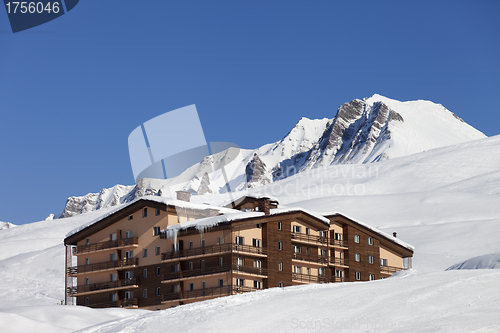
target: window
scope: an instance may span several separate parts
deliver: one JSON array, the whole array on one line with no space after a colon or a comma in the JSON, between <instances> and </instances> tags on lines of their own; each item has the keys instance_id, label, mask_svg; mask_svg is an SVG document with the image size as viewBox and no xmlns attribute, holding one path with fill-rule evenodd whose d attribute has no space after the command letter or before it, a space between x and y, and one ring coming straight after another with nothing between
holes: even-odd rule
<instances>
[{"instance_id":1,"label":"window","mask_svg":"<svg viewBox=\"0 0 500 333\"><path fill-rule=\"evenodd\" d=\"M144 248L143 251L143 257L147 257L148 255L148 253L147 248Z\"/></svg>"},{"instance_id":2,"label":"window","mask_svg":"<svg viewBox=\"0 0 500 333\"><path fill-rule=\"evenodd\" d=\"M257 226L256 224L257 228L261 228L261 224L257 224Z\"/></svg>"},{"instance_id":3,"label":"window","mask_svg":"<svg viewBox=\"0 0 500 333\"><path fill-rule=\"evenodd\" d=\"M283 263L281 262L279 262L278 267L279 271L283 271Z\"/></svg>"},{"instance_id":4,"label":"window","mask_svg":"<svg viewBox=\"0 0 500 333\"><path fill-rule=\"evenodd\" d=\"M90 301L89 303L89 297L86 297L85 300L85 305L89 305Z\"/></svg>"},{"instance_id":5,"label":"window","mask_svg":"<svg viewBox=\"0 0 500 333\"><path fill-rule=\"evenodd\" d=\"M357 271L355 273L355 278L356 280L360 280L361 278L360 277L360 273L361 272Z\"/></svg>"},{"instance_id":6,"label":"window","mask_svg":"<svg viewBox=\"0 0 500 333\"><path fill-rule=\"evenodd\" d=\"M301 267L299 266L294 266L294 273L299 274L301 274Z\"/></svg>"},{"instance_id":7,"label":"window","mask_svg":"<svg viewBox=\"0 0 500 333\"><path fill-rule=\"evenodd\" d=\"M342 240L342 234L339 233L335 233L334 237L336 241L337 240Z\"/></svg>"},{"instance_id":8,"label":"window","mask_svg":"<svg viewBox=\"0 0 500 333\"><path fill-rule=\"evenodd\" d=\"M278 248L279 250L283 250L283 246L282 241L279 241L278 244Z\"/></svg>"},{"instance_id":9,"label":"window","mask_svg":"<svg viewBox=\"0 0 500 333\"><path fill-rule=\"evenodd\" d=\"M125 251L125 259L130 259L134 257L134 255L133 250L128 250L130 251Z\"/></svg>"},{"instance_id":10,"label":"window","mask_svg":"<svg viewBox=\"0 0 500 333\"><path fill-rule=\"evenodd\" d=\"M126 231L125 233L125 237L126 239L133 238L133 231Z\"/></svg>"},{"instance_id":11,"label":"window","mask_svg":"<svg viewBox=\"0 0 500 333\"><path fill-rule=\"evenodd\" d=\"M110 256L110 261L117 261L117 253L111 253Z\"/></svg>"},{"instance_id":12,"label":"window","mask_svg":"<svg viewBox=\"0 0 500 333\"><path fill-rule=\"evenodd\" d=\"M126 291L125 294L125 299L132 299L133 297L133 292L131 291Z\"/></svg>"},{"instance_id":13,"label":"window","mask_svg":"<svg viewBox=\"0 0 500 333\"><path fill-rule=\"evenodd\" d=\"M193 249L193 241L189 241L189 249Z\"/></svg>"},{"instance_id":14,"label":"window","mask_svg":"<svg viewBox=\"0 0 500 333\"><path fill-rule=\"evenodd\" d=\"M359 253L355 253L355 260L356 262L360 262L360 254Z\"/></svg>"},{"instance_id":15,"label":"window","mask_svg":"<svg viewBox=\"0 0 500 333\"><path fill-rule=\"evenodd\" d=\"M117 293L112 293L109 298L111 302L116 302L118 300L118 296Z\"/></svg>"},{"instance_id":16,"label":"window","mask_svg":"<svg viewBox=\"0 0 500 333\"><path fill-rule=\"evenodd\" d=\"M318 267L318 276L324 276L326 272L326 269L324 267L320 267L319 269Z\"/></svg>"},{"instance_id":17,"label":"window","mask_svg":"<svg viewBox=\"0 0 500 333\"><path fill-rule=\"evenodd\" d=\"M260 281L254 281L254 288L258 289L262 289L262 282Z\"/></svg>"},{"instance_id":18,"label":"window","mask_svg":"<svg viewBox=\"0 0 500 333\"><path fill-rule=\"evenodd\" d=\"M375 280L375 275L373 274L369 274L369 280L371 281Z\"/></svg>"},{"instance_id":19,"label":"window","mask_svg":"<svg viewBox=\"0 0 500 333\"><path fill-rule=\"evenodd\" d=\"M156 226L152 229L154 229L154 236L156 236L160 234L160 230L161 230L159 226Z\"/></svg>"},{"instance_id":20,"label":"window","mask_svg":"<svg viewBox=\"0 0 500 333\"><path fill-rule=\"evenodd\" d=\"M200 266L202 269L205 268L205 260L201 260L200 262Z\"/></svg>"},{"instance_id":21,"label":"window","mask_svg":"<svg viewBox=\"0 0 500 333\"><path fill-rule=\"evenodd\" d=\"M219 279L219 287L223 287L224 285L224 280L223 279Z\"/></svg>"},{"instance_id":22,"label":"window","mask_svg":"<svg viewBox=\"0 0 500 333\"><path fill-rule=\"evenodd\" d=\"M219 245L223 244L223 238L224 237L220 236L218 238L218 243Z\"/></svg>"},{"instance_id":23,"label":"window","mask_svg":"<svg viewBox=\"0 0 500 333\"><path fill-rule=\"evenodd\" d=\"M310 255L310 248L308 247L306 247L306 254L309 255Z\"/></svg>"},{"instance_id":24,"label":"window","mask_svg":"<svg viewBox=\"0 0 500 333\"><path fill-rule=\"evenodd\" d=\"M194 284L192 283L189 284L189 289L190 291L194 290Z\"/></svg>"},{"instance_id":25,"label":"window","mask_svg":"<svg viewBox=\"0 0 500 333\"><path fill-rule=\"evenodd\" d=\"M174 284L176 285L172 285L171 290L174 293L179 293L180 288L179 284Z\"/></svg>"},{"instance_id":26,"label":"window","mask_svg":"<svg viewBox=\"0 0 500 333\"><path fill-rule=\"evenodd\" d=\"M306 274L309 275L310 275L311 271L311 270L308 266L306 269Z\"/></svg>"},{"instance_id":27,"label":"window","mask_svg":"<svg viewBox=\"0 0 500 333\"><path fill-rule=\"evenodd\" d=\"M327 231L320 231L320 237L327 237Z\"/></svg>"},{"instance_id":28,"label":"window","mask_svg":"<svg viewBox=\"0 0 500 333\"><path fill-rule=\"evenodd\" d=\"M156 289L156 295L158 298L161 294L161 289L162 288L158 287Z\"/></svg>"},{"instance_id":29,"label":"window","mask_svg":"<svg viewBox=\"0 0 500 333\"><path fill-rule=\"evenodd\" d=\"M301 246L295 245L294 246L294 253L301 253Z\"/></svg>"},{"instance_id":30,"label":"window","mask_svg":"<svg viewBox=\"0 0 500 333\"><path fill-rule=\"evenodd\" d=\"M327 250L323 249L321 249L320 254L322 257L326 257L327 255Z\"/></svg>"},{"instance_id":31,"label":"window","mask_svg":"<svg viewBox=\"0 0 500 333\"><path fill-rule=\"evenodd\" d=\"M336 277L338 278L342 278L343 274L343 271L341 270L336 270Z\"/></svg>"},{"instance_id":32,"label":"window","mask_svg":"<svg viewBox=\"0 0 500 333\"><path fill-rule=\"evenodd\" d=\"M147 269L143 269L143 278L147 278Z\"/></svg>"},{"instance_id":33,"label":"window","mask_svg":"<svg viewBox=\"0 0 500 333\"><path fill-rule=\"evenodd\" d=\"M372 246L374 244L373 239L372 237L368 237L368 244Z\"/></svg>"},{"instance_id":34,"label":"window","mask_svg":"<svg viewBox=\"0 0 500 333\"><path fill-rule=\"evenodd\" d=\"M253 246L256 247L261 247L261 241L260 239L256 239L254 238L252 242Z\"/></svg>"},{"instance_id":35,"label":"window","mask_svg":"<svg viewBox=\"0 0 500 333\"><path fill-rule=\"evenodd\" d=\"M112 241L116 241L117 239L117 233L113 233L111 234L110 235L110 240Z\"/></svg>"},{"instance_id":36,"label":"window","mask_svg":"<svg viewBox=\"0 0 500 333\"><path fill-rule=\"evenodd\" d=\"M310 232L309 228L305 228L305 231L306 235L309 235L309 230Z\"/></svg>"},{"instance_id":37,"label":"window","mask_svg":"<svg viewBox=\"0 0 500 333\"><path fill-rule=\"evenodd\" d=\"M125 279L131 280L132 278L133 280L133 271L126 271L125 274Z\"/></svg>"},{"instance_id":38,"label":"window","mask_svg":"<svg viewBox=\"0 0 500 333\"><path fill-rule=\"evenodd\" d=\"M374 257L371 255L369 255L368 258L368 262L371 264L375 263L374 262Z\"/></svg>"},{"instance_id":39,"label":"window","mask_svg":"<svg viewBox=\"0 0 500 333\"><path fill-rule=\"evenodd\" d=\"M143 296L141 297L146 298L147 298L147 289L144 289L143 292Z\"/></svg>"},{"instance_id":40,"label":"window","mask_svg":"<svg viewBox=\"0 0 500 333\"><path fill-rule=\"evenodd\" d=\"M161 268L160 267L156 267L156 276L160 276L161 270Z\"/></svg>"},{"instance_id":41,"label":"window","mask_svg":"<svg viewBox=\"0 0 500 333\"><path fill-rule=\"evenodd\" d=\"M90 260L89 257L86 257L85 260L85 265L89 265L90 264Z\"/></svg>"},{"instance_id":42,"label":"window","mask_svg":"<svg viewBox=\"0 0 500 333\"><path fill-rule=\"evenodd\" d=\"M193 270L193 265L194 267L193 262L189 262L188 264L188 268L190 271Z\"/></svg>"},{"instance_id":43,"label":"window","mask_svg":"<svg viewBox=\"0 0 500 333\"><path fill-rule=\"evenodd\" d=\"M202 281L202 289L205 289L206 285L205 281Z\"/></svg>"},{"instance_id":44,"label":"window","mask_svg":"<svg viewBox=\"0 0 500 333\"><path fill-rule=\"evenodd\" d=\"M380 259L380 265L383 266L387 266L387 259Z\"/></svg>"},{"instance_id":45,"label":"window","mask_svg":"<svg viewBox=\"0 0 500 333\"><path fill-rule=\"evenodd\" d=\"M179 250L179 243L175 243L177 244L172 244L172 252L178 252Z\"/></svg>"},{"instance_id":46,"label":"window","mask_svg":"<svg viewBox=\"0 0 500 333\"><path fill-rule=\"evenodd\" d=\"M236 237L235 241L237 245L243 245L244 243L244 238L240 236L236 236Z\"/></svg>"},{"instance_id":47,"label":"window","mask_svg":"<svg viewBox=\"0 0 500 333\"><path fill-rule=\"evenodd\" d=\"M293 228L293 232L296 233L300 233L300 231L301 227L296 225L294 225Z\"/></svg>"},{"instance_id":48,"label":"window","mask_svg":"<svg viewBox=\"0 0 500 333\"><path fill-rule=\"evenodd\" d=\"M88 237L86 240L86 245L89 245L90 244L90 240Z\"/></svg>"},{"instance_id":49,"label":"window","mask_svg":"<svg viewBox=\"0 0 500 333\"><path fill-rule=\"evenodd\" d=\"M110 276L110 281L117 281L117 273L111 273Z\"/></svg>"},{"instance_id":50,"label":"window","mask_svg":"<svg viewBox=\"0 0 500 333\"><path fill-rule=\"evenodd\" d=\"M89 285L90 284L89 279L87 276L85 279L85 285Z\"/></svg>"},{"instance_id":51,"label":"window","mask_svg":"<svg viewBox=\"0 0 500 333\"><path fill-rule=\"evenodd\" d=\"M282 222L280 221L278 221L278 230L282 230Z\"/></svg>"},{"instance_id":52,"label":"window","mask_svg":"<svg viewBox=\"0 0 500 333\"><path fill-rule=\"evenodd\" d=\"M159 216L161 212L161 210L160 209L156 209L156 216Z\"/></svg>"},{"instance_id":53,"label":"window","mask_svg":"<svg viewBox=\"0 0 500 333\"><path fill-rule=\"evenodd\" d=\"M243 266L244 264L244 258L240 257L238 257L237 260L237 265L239 266Z\"/></svg>"},{"instance_id":54,"label":"window","mask_svg":"<svg viewBox=\"0 0 500 333\"><path fill-rule=\"evenodd\" d=\"M171 267L172 274L173 273L179 272L179 264L173 264Z\"/></svg>"},{"instance_id":55,"label":"window","mask_svg":"<svg viewBox=\"0 0 500 333\"><path fill-rule=\"evenodd\" d=\"M161 250L160 246L157 246L156 249L156 255L160 255L161 254Z\"/></svg>"},{"instance_id":56,"label":"window","mask_svg":"<svg viewBox=\"0 0 500 333\"><path fill-rule=\"evenodd\" d=\"M260 260L255 259L253 262L253 267L258 268L262 268L262 261Z\"/></svg>"},{"instance_id":57,"label":"window","mask_svg":"<svg viewBox=\"0 0 500 333\"><path fill-rule=\"evenodd\" d=\"M223 266L223 257L219 257L218 260L218 264L219 266Z\"/></svg>"},{"instance_id":58,"label":"window","mask_svg":"<svg viewBox=\"0 0 500 333\"><path fill-rule=\"evenodd\" d=\"M239 288L240 287L244 286L244 279L242 279L238 278L237 280L236 278L236 284Z\"/></svg>"},{"instance_id":59,"label":"window","mask_svg":"<svg viewBox=\"0 0 500 333\"><path fill-rule=\"evenodd\" d=\"M133 219L133 215L129 215L128 218L128 220L132 220Z\"/></svg>"},{"instance_id":60,"label":"window","mask_svg":"<svg viewBox=\"0 0 500 333\"><path fill-rule=\"evenodd\" d=\"M279 282L279 287L283 288L284 286L283 282Z\"/></svg>"},{"instance_id":61,"label":"window","mask_svg":"<svg viewBox=\"0 0 500 333\"><path fill-rule=\"evenodd\" d=\"M360 243L360 236L358 235L354 235L354 242L356 243Z\"/></svg>"},{"instance_id":62,"label":"window","mask_svg":"<svg viewBox=\"0 0 500 333\"><path fill-rule=\"evenodd\" d=\"M201 247L205 247L205 239L201 239Z\"/></svg>"},{"instance_id":63,"label":"window","mask_svg":"<svg viewBox=\"0 0 500 333\"><path fill-rule=\"evenodd\" d=\"M146 207L144 208L143 209L143 218L147 217L147 207Z\"/></svg>"}]
</instances>

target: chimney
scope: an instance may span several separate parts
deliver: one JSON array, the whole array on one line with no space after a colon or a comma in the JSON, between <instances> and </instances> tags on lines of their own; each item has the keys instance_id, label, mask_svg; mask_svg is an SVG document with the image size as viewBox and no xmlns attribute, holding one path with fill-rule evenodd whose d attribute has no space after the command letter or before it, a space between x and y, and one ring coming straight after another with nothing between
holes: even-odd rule
<instances>
[{"instance_id":1,"label":"chimney","mask_svg":"<svg viewBox=\"0 0 500 333\"><path fill-rule=\"evenodd\" d=\"M393 232L393 237L396 238L397 237L397 233L395 232Z\"/></svg>"},{"instance_id":2,"label":"chimney","mask_svg":"<svg viewBox=\"0 0 500 333\"><path fill-rule=\"evenodd\" d=\"M186 202L190 202L191 193L187 191L176 191L177 196L177 200L186 201Z\"/></svg>"},{"instance_id":3,"label":"chimney","mask_svg":"<svg viewBox=\"0 0 500 333\"><path fill-rule=\"evenodd\" d=\"M264 212L265 215L270 215L270 209L271 203L269 198L262 198L258 199L258 208L259 212Z\"/></svg>"}]
</instances>

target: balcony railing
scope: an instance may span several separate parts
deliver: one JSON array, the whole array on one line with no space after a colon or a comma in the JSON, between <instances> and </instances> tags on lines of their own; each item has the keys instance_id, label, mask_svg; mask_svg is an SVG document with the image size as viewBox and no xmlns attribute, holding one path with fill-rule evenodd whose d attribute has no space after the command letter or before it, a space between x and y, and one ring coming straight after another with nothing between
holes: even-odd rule
<instances>
[{"instance_id":1,"label":"balcony railing","mask_svg":"<svg viewBox=\"0 0 500 333\"><path fill-rule=\"evenodd\" d=\"M348 266L348 259L342 258L338 258L330 257L330 264L335 265L339 265Z\"/></svg>"},{"instance_id":2,"label":"balcony railing","mask_svg":"<svg viewBox=\"0 0 500 333\"><path fill-rule=\"evenodd\" d=\"M347 241L342 240L330 239L330 245L334 246L343 247L347 247Z\"/></svg>"},{"instance_id":3,"label":"balcony railing","mask_svg":"<svg viewBox=\"0 0 500 333\"><path fill-rule=\"evenodd\" d=\"M76 247L73 254L77 255L79 254L98 251L102 250L128 246L138 245L138 237L128 238L108 241L102 242L86 245L81 245Z\"/></svg>"},{"instance_id":4,"label":"balcony railing","mask_svg":"<svg viewBox=\"0 0 500 333\"><path fill-rule=\"evenodd\" d=\"M138 282L136 278L128 279L98 283L73 287L68 288L68 294L79 294L83 293L92 292L105 291L110 289L123 288L137 286Z\"/></svg>"},{"instance_id":5,"label":"balcony railing","mask_svg":"<svg viewBox=\"0 0 500 333\"><path fill-rule=\"evenodd\" d=\"M201 255L205 255L216 254L233 251L237 251L255 254L267 255L267 250L261 247L257 247L246 245L241 245L232 243L228 243L224 244L209 246L201 247L190 249L181 250L174 252L168 252L162 254L162 260L168 260L175 259L184 258Z\"/></svg>"},{"instance_id":6,"label":"balcony railing","mask_svg":"<svg viewBox=\"0 0 500 333\"><path fill-rule=\"evenodd\" d=\"M196 276L209 275L231 271L231 270L236 271L259 275L267 276L267 268L259 268L250 266L238 265L234 264L232 265L226 265L209 267L190 270L182 270L178 272L174 272L163 275L163 281L173 280L177 279L193 277Z\"/></svg>"},{"instance_id":7,"label":"balcony railing","mask_svg":"<svg viewBox=\"0 0 500 333\"><path fill-rule=\"evenodd\" d=\"M132 258L126 259L121 260L104 262L86 265L75 266L73 267L68 267L67 273L70 275L98 271L111 269L116 268L118 269L123 268L130 266L138 265L138 258Z\"/></svg>"},{"instance_id":8,"label":"balcony railing","mask_svg":"<svg viewBox=\"0 0 500 333\"><path fill-rule=\"evenodd\" d=\"M400 268L391 266L380 266L380 271L381 273L392 274L402 270L406 270L404 268Z\"/></svg>"},{"instance_id":9,"label":"balcony railing","mask_svg":"<svg viewBox=\"0 0 500 333\"><path fill-rule=\"evenodd\" d=\"M227 296L232 294L255 291L259 289L242 286L238 286L228 285L230 286L217 287L213 287L209 288L192 290L165 294L162 297L162 301L170 301L180 299L185 299L202 297L219 296Z\"/></svg>"},{"instance_id":10,"label":"balcony railing","mask_svg":"<svg viewBox=\"0 0 500 333\"><path fill-rule=\"evenodd\" d=\"M328 244L328 238L326 237L319 236L315 235L311 235L300 233L292 233L291 235L291 239L294 240L304 241L317 243L324 244Z\"/></svg>"},{"instance_id":11,"label":"balcony railing","mask_svg":"<svg viewBox=\"0 0 500 333\"><path fill-rule=\"evenodd\" d=\"M131 299L125 299L114 301L99 303L91 304L87 305L88 307L95 308L99 308L120 307L137 307L138 305L138 300L135 298Z\"/></svg>"},{"instance_id":12,"label":"balcony railing","mask_svg":"<svg viewBox=\"0 0 500 333\"><path fill-rule=\"evenodd\" d=\"M293 255L292 259L307 261L319 263L324 264L328 263L328 257L324 256L313 255L309 255L300 253L293 253Z\"/></svg>"},{"instance_id":13,"label":"balcony railing","mask_svg":"<svg viewBox=\"0 0 500 333\"><path fill-rule=\"evenodd\" d=\"M303 274L301 273L292 273L292 280L311 283L324 283L339 282L343 282L343 278L332 276L319 275L319 276Z\"/></svg>"}]
</instances>

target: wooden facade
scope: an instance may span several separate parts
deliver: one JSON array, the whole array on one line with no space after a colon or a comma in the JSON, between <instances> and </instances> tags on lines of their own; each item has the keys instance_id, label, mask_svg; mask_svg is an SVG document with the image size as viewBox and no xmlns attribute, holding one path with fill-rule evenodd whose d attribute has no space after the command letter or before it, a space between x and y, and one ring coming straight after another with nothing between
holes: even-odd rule
<instances>
[{"instance_id":1,"label":"wooden facade","mask_svg":"<svg viewBox=\"0 0 500 333\"><path fill-rule=\"evenodd\" d=\"M298 209L279 213L272 210L277 207L277 202L264 198L247 198L240 200L238 208L247 212L260 211L253 216L221 222L202 232L192 226L181 229L175 237L168 238L165 233L159 232L168 226L225 213L229 210L211 206L196 205L180 208L174 204L149 199L145 197L125 207L66 238L64 243L67 247L66 292L67 300L76 299L76 304L94 307L118 307L141 308L153 310L162 309L207 299L262 289L312 283L323 283L373 280L387 277L399 270L410 268L413 252L410 247L402 245L390 237L339 214L324 217L316 215Z\"/></svg>"}]
</instances>

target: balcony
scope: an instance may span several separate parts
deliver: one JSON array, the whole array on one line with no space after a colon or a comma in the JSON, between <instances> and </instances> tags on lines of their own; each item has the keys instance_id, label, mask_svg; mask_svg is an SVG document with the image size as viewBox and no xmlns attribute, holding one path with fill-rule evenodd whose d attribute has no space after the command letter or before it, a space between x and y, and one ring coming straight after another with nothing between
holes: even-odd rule
<instances>
[{"instance_id":1,"label":"balcony","mask_svg":"<svg viewBox=\"0 0 500 333\"><path fill-rule=\"evenodd\" d=\"M88 273L108 270L117 269L121 269L133 267L138 265L138 258L132 258L130 259L126 259L115 261L111 261L79 266L68 267L67 272L68 275L75 275L84 273Z\"/></svg>"},{"instance_id":2,"label":"balcony","mask_svg":"<svg viewBox=\"0 0 500 333\"><path fill-rule=\"evenodd\" d=\"M291 235L291 239L294 240L304 242L327 245L328 243L328 238L326 237L305 234L299 233L292 233Z\"/></svg>"},{"instance_id":3,"label":"balcony","mask_svg":"<svg viewBox=\"0 0 500 333\"><path fill-rule=\"evenodd\" d=\"M87 305L88 307L95 308L107 308L111 307L132 308L137 308L138 306L138 300L135 298L131 299L125 299L114 301L99 303L91 304Z\"/></svg>"},{"instance_id":4,"label":"balcony","mask_svg":"<svg viewBox=\"0 0 500 333\"><path fill-rule=\"evenodd\" d=\"M324 256L312 255L303 254L299 253L293 253L292 259L304 261L307 261L322 264L327 264L328 262L328 257Z\"/></svg>"},{"instance_id":5,"label":"balcony","mask_svg":"<svg viewBox=\"0 0 500 333\"><path fill-rule=\"evenodd\" d=\"M348 248L348 243L347 241L341 240L330 239L330 245L334 247Z\"/></svg>"},{"instance_id":6,"label":"balcony","mask_svg":"<svg viewBox=\"0 0 500 333\"><path fill-rule=\"evenodd\" d=\"M77 255L85 253L94 252L111 249L127 247L134 246L138 246L138 238L137 237L133 238L128 238L97 243L86 245L82 245L75 247L72 254Z\"/></svg>"},{"instance_id":7,"label":"balcony","mask_svg":"<svg viewBox=\"0 0 500 333\"><path fill-rule=\"evenodd\" d=\"M348 266L348 259L342 258L338 258L330 257L330 265L339 266Z\"/></svg>"},{"instance_id":8,"label":"balcony","mask_svg":"<svg viewBox=\"0 0 500 333\"><path fill-rule=\"evenodd\" d=\"M337 277L331 277L323 275L317 276L298 273L292 273L292 280L298 281L306 283L326 283L339 282L343 282L343 278Z\"/></svg>"},{"instance_id":9,"label":"balcony","mask_svg":"<svg viewBox=\"0 0 500 333\"><path fill-rule=\"evenodd\" d=\"M215 297L228 296L234 294L259 290L254 288L229 285L230 286L217 287L213 287L209 288L186 291L171 293L164 294L162 297L162 302L167 302L176 300L197 298L204 297Z\"/></svg>"},{"instance_id":10,"label":"balcony","mask_svg":"<svg viewBox=\"0 0 500 333\"><path fill-rule=\"evenodd\" d=\"M177 252L168 252L162 254L162 260L165 261L170 260L187 258L195 256L200 256L218 254L230 252L241 252L260 255L267 255L267 250L261 247L257 247L246 245L242 245L231 243L209 246L208 246L176 251Z\"/></svg>"},{"instance_id":11,"label":"balcony","mask_svg":"<svg viewBox=\"0 0 500 333\"><path fill-rule=\"evenodd\" d=\"M406 270L403 268L394 267L390 266L380 266L380 272L384 274L392 274L402 270Z\"/></svg>"},{"instance_id":12,"label":"balcony","mask_svg":"<svg viewBox=\"0 0 500 333\"><path fill-rule=\"evenodd\" d=\"M69 295L78 296L106 291L136 288L138 287L138 282L136 278L132 279L128 279L98 283L73 287L67 289Z\"/></svg>"},{"instance_id":13,"label":"balcony","mask_svg":"<svg viewBox=\"0 0 500 333\"><path fill-rule=\"evenodd\" d=\"M259 268L250 266L246 266L233 264L234 265L226 265L209 267L190 270L182 270L178 272L174 272L163 275L163 282L170 282L171 280L175 280L189 278L198 276L211 275L228 272L232 270L237 272L241 272L256 275L267 276L267 268Z\"/></svg>"}]
</instances>

